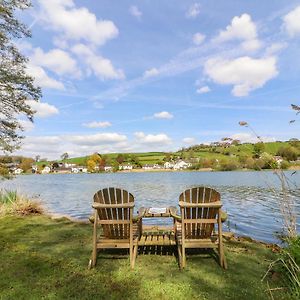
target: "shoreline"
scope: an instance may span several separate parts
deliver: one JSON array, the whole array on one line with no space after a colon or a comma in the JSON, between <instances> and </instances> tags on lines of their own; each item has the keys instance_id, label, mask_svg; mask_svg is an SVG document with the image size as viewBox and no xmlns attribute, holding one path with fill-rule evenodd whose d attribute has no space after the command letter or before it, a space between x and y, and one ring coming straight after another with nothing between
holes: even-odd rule
<instances>
[{"instance_id":1,"label":"shoreline","mask_svg":"<svg viewBox=\"0 0 300 300\"><path fill-rule=\"evenodd\" d=\"M286 169L264 169L260 170L250 169L239 169L227 171L213 169L211 168L203 168L196 170L185 169L181 170L165 169L151 169L147 170L143 169L121 170L114 172L104 172L106 171L101 172L89 173L90 172L84 173L83 172L77 173L68 172L58 173L54 173L52 172L44 174L34 173L26 173L16 174L13 176L32 175L66 175L73 174L77 175L84 174L105 174L126 173L157 173L162 172L160 173L167 172L222 172L226 173L233 172L261 172L280 171L278 170L287 171L298 171L300 170L300 166L293 166Z\"/></svg>"}]
</instances>

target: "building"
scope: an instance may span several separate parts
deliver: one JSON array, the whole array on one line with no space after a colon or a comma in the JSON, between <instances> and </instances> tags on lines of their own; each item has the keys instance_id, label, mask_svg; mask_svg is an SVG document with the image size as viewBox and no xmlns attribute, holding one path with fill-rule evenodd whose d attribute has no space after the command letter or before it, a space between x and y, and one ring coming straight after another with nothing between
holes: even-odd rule
<instances>
[{"instance_id":1,"label":"building","mask_svg":"<svg viewBox=\"0 0 300 300\"><path fill-rule=\"evenodd\" d=\"M178 161L177 161L173 168L175 170L179 170L186 169L192 165L191 163L188 163L182 160Z\"/></svg>"},{"instance_id":2,"label":"building","mask_svg":"<svg viewBox=\"0 0 300 300\"><path fill-rule=\"evenodd\" d=\"M130 164L124 164L119 166L119 170L132 170L133 168L134 167Z\"/></svg>"},{"instance_id":3,"label":"building","mask_svg":"<svg viewBox=\"0 0 300 300\"><path fill-rule=\"evenodd\" d=\"M104 166L104 171L107 172L113 171L113 167L109 165L108 166Z\"/></svg>"},{"instance_id":4,"label":"building","mask_svg":"<svg viewBox=\"0 0 300 300\"><path fill-rule=\"evenodd\" d=\"M164 168L167 169L173 169L174 167L174 163L172 162L165 162L164 164Z\"/></svg>"},{"instance_id":5,"label":"building","mask_svg":"<svg viewBox=\"0 0 300 300\"><path fill-rule=\"evenodd\" d=\"M43 170L40 172L43 174L47 174L51 172L51 168L49 166L45 166Z\"/></svg>"},{"instance_id":6,"label":"building","mask_svg":"<svg viewBox=\"0 0 300 300\"><path fill-rule=\"evenodd\" d=\"M19 168L17 168L12 172L16 175L20 175L19 174L23 173L23 169Z\"/></svg>"}]
</instances>

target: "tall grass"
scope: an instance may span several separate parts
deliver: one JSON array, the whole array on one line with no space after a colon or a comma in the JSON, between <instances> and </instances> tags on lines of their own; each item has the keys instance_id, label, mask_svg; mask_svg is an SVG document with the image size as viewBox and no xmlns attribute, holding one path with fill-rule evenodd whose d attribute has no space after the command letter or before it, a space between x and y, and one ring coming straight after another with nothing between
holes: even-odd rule
<instances>
[{"instance_id":1,"label":"tall grass","mask_svg":"<svg viewBox=\"0 0 300 300\"><path fill-rule=\"evenodd\" d=\"M44 211L41 205L38 201L29 199L28 198L17 193L17 191L6 190L4 189L5 190L0 190L0 216L9 215L20 215L25 216L23 215L38 214L42 214Z\"/></svg>"},{"instance_id":2,"label":"tall grass","mask_svg":"<svg viewBox=\"0 0 300 300\"><path fill-rule=\"evenodd\" d=\"M274 170L274 173L280 181L281 187L279 191L269 185L276 198L279 199L279 207L282 219L282 225L283 239L286 244L286 246L279 255L279 258L271 263L268 270L262 280L264 280L271 270L280 273L282 278L282 283L286 286L273 289L268 289L271 299L274 299L273 294L274 291L287 288L290 292L292 298L296 299L300 299L300 237L297 233L297 217L294 198L292 194L292 190L290 186L290 181L281 167L281 169ZM265 143L256 132L247 122L242 121L238 123L242 126L248 127L261 143ZM271 170L273 168L270 163Z\"/></svg>"}]
</instances>

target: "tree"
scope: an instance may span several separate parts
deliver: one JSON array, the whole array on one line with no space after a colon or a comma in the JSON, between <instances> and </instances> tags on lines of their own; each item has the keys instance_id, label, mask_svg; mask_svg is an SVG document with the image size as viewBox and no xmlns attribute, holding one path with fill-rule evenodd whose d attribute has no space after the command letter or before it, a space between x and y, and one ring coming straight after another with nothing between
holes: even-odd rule
<instances>
[{"instance_id":1,"label":"tree","mask_svg":"<svg viewBox=\"0 0 300 300\"><path fill-rule=\"evenodd\" d=\"M66 152L62 154L61 157L61 158L63 161L68 159L69 158L69 154Z\"/></svg>"},{"instance_id":2,"label":"tree","mask_svg":"<svg viewBox=\"0 0 300 300\"><path fill-rule=\"evenodd\" d=\"M260 142L255 144L254 143L253 150L253 154L254 158L259 158L262 152L264 151L265 147L264 143Z\"/></svg>"},{"instance_id":3,"label":"tree","mask_svg":"<svg viewBox=\"0 0 300 300\"><path fill-rule=\"evenodd\" d=\"M37 101L41 96L41 88L34 86L34 79L26 73L26 68L27 58L22 55L14 44L12 40L30 36L30 32L25 25L18 21L15 16L16 10L23 10L29 8L31 4L30 0L2 0L0 3L0 100L0 150L11 152L20 146L20 141L22 137L19 131L23 129L19 120L19 116L24 116L33 121L34 112L26 100L33 100Z\"/></svg>"},{"instance_id":4,"label":"tree","mask_svg":"<svg viewBox=\"0 0 300 300\"><path fill-rule=\"evenodd\" d=\"M125 160L124 155L120 154L116 157L116 162L117 160L118 164L122 164L124 161Z\"/></svg>"},{"instance_id":5,"label":"tree","mask_svg":"<svg viewBox=\"0 0 300 300\"><path fill-rule=\"evenodd\" d=\"M31 169L32 165L34 162L35 161L31 158L24 158L26 157L22 158L21 164L18 166L25 172Z\"/></svg>"}]
</instances>

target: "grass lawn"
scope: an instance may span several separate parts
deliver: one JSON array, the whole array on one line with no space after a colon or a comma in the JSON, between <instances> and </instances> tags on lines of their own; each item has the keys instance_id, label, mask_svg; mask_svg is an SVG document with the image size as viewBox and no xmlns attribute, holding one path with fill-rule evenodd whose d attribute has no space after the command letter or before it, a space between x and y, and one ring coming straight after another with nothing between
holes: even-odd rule
<instances>
[{"instance_id":1,"label":"grass lawn","mask_svg":"<svg viewBox=\"0 0 300 300\"><path fill-rule=\"evenodd\" d=\"M130 271L128 255L114 252L99 253L98 263L95 269L88 270L87 266L91 251L92 226L88 224L81 224L72 222L66 219L53 220L45 216L38 216L16 217L7 216L0 218L0 255L1 259L0 270L0 299L268 299L266 282L260 281L275 254L263 245L251 242L226 242L226 253L229 268L225 271L221 269L214 258L207 254L195 254L188 256L187 267L183 272L178 269L177 261L173 250L169 249L167 254L158 255L150 254L138 254L135 271ZM287 295L277 295L279 299L289 299ZM280 285L270 279L270 286Z\"/></svg>"}]
</instances>

